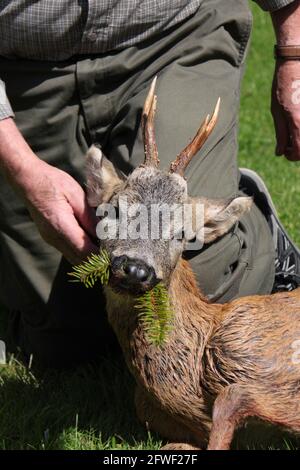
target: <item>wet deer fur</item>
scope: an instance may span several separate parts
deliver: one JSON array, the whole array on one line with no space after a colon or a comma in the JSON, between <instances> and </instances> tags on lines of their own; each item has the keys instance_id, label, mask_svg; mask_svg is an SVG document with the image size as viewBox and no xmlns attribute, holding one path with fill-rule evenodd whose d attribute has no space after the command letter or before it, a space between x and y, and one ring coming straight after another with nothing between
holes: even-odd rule
<instances>
[{"instance_id":1,"label":"wet deer fur","mask_svg":"<svg viewBox=\"0 0 300 470\"><path fill-rule=\"evenodd\" d=\"M235 429L251 416L300 432L300 365L293 361L293 343L300 338L300 290L272 295L243 297L224 304L210 304L202 294L189 264L181 258L185 241L147 240L104 240L103 245L111 256L126 254L138 256L151 265L167 287L174 314L173 327L169 334L168 341L160 346L150 345L134 305L134 295L119 291L110 285L105 288L108 318L118 338L128 367L136 381L136 408L139 418L147 428L156 431L171 443L165 447L171 449L229 449ZM156 103L154 80L147 98L142 117L142 129L144 138L145 162L127 177L118 175L113 166L95 146L87 153L87 192L90 205L95 207L105 200L117 206L119 195L126 195L130 202L165 203L192 201L187 194L186 182L183 176L185 168L204 143L216 123L219 107L219 101L212 118L208 116L192 141L180 154L167 172L158 169L158 158L153 125ZM199 199L204 204L205 242L211 242L228 231L251 206L250 198L238 197L230 201Z\"/></svg>"}]
</instances>

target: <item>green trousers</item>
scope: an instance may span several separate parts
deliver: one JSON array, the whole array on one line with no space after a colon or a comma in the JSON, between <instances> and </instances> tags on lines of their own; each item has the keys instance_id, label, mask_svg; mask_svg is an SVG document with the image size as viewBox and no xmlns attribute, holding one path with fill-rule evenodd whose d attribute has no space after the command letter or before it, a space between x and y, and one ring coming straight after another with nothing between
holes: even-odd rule
<instances>
[{"instance_id":1,"label":"green trousers","mask_svg":"<svg viewBox=\"0 0 300 470\"><path fill-rule=\"evenodd\" d=\"M131 48L96 56L78 56L64 62L55 62L0 59L0 75L6 83L8 96L16 115L16 123L33 150L41 159L67 172L83 185L84 155L90 144L95 141L101 144L104 152L122 171L128 173L143 160L143 149L139 125L142 106L152 78L158 74L157 94L158 102L156 130L161 166L166 168L194 134L203 118L212 111L219 95L222 100L219 121L212 135L190 165L186 174L191 195L202 195L210 197L233 197L238 193L237 138L240 85L251 28L251 16L246 0L204 0L198 12L192 17L161 35ZM0 301L7 306L11 320L11 330L14 340L27 355L33 354L33 360L49 366L71 364L94 358L106 347L114 348L116 339L106 321L104 297L100 289L86 290L83 286L70 283L67 274L71 268L56 250L42 240L22 201L1 177L0 184ZM200 252L193 252L189 257L201 288L211 299L221 303L242 295L270 293L274 279L274 248L268 225L255 205L233 231Z\"/></svg>"}]
</instances>

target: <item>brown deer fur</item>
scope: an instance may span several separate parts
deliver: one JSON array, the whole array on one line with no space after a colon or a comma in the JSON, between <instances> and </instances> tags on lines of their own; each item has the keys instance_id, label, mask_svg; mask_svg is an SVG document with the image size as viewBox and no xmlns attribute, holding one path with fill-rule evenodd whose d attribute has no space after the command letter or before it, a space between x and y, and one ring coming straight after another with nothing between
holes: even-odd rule
<instances>
[{"instance_id":1,"label":"brown deer fur","mask_svg":"<svg viewBox=\"0 0 300 470\"><path fill-rule=\"evenodd\" d=\"M105 287L108 317L121 345L128 367L136 381L136 407L139 418L145 425L170 441L168 448L181 449L193 448L229 449L235 428L250 415L300 432L300 364L293 360L293 343L300 338L300 290L272 295L244 297L225 304L210 304L201 293L189 264L181 258L185 242L158 240L116 240L101 241L112 259L124 254L133 259L138 258L151 267L167 287L174 314L173 325L167 342L160 346L150 345L134 305L135 298L131 291L115 289L113 282ZM88 199L93 207L105 201L117 206L119 196L126 196L130 203L142 202L147 205L175 202L181 204L192 200L187 193L186 182L181 175L188 162L199 149L215 124L217 111L211 119L207 118L196 137L178 158L169 173L157 169L158 160L153 128L153 121L156 102L152 85L143 117L143 126L145 142L145 164L136 169L127 177L119 177L112 164L107 161L100 150L92 147L87 154L87 177ZM228 231L250 206L249 198L239 197L229 201L200 199L204 205L204 240L211 242Z\"/></svg>"},{"instance_id":2,"label":"brown deer fur","mask_svg":"<svg viewBox=\"0 0 300 470\"><path fill-rule=\"evenodd\" d=\"M292 364L293 340L300 338L300 290L267 296L255 296L247 297L222 305L208 303L198 290L194 275L188 263L181 260L172 275L169 290L170 299L175 311L174 325L167 344L159 348L148 344L142 327L137 321L132 300L129 296L124 306L124 296L113 292L110 288L106 288L108 316L121 345L126 362L137 383L136 404L138 415L144 424L172 442L182 443L183 447L177 444L168 448L185 449L187 443L200 448L206 447L211 428L209 449L229 449L235 428L246 416L253 416L300 431L300 366ZM213 425L211 430L212 405L214 401Z\"/></svg>"}]
</instances>

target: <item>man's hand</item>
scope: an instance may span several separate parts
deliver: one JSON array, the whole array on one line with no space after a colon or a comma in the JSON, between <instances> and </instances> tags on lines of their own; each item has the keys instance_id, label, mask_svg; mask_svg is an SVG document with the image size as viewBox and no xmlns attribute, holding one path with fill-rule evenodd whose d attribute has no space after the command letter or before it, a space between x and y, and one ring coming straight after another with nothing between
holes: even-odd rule
<instances>
[{"instance_id":1,"label":"man's hand","mask_svg":"<svg viewBox=\"0 0 300 470\"><path fill-rule=\"evenodd\" d=\"M68 174L40 160L30 149L16 127L12 119L6 119L0 122L0 166L3 173L14 188L23 198L32 218L44 239L62 253L69 262L73 264L79 263L89 254L98 250L97 246L92 242L95 234L97 220L93 210L88 206L85 194L80 185Z\"/></svg>"},{"instance_id":2,"label":"man's hand","mask_svg":"<svg viewBox=\"0 0 300 470\"><path fill-rule=\"evenodd\" d=\"M288 159L292 161L296 161L300 160L300 60L277 60L273 82L272 93L272 103L271 108L275 126L277 143L276 148L276 155L283 155ZM277 44L281 46L294 45L300 45L300 1L296 0L289 5L272 13L272 18L277 40Z\"/></svg>"},{"instance_id":3,"label":"man's hand","mask_svg":"<svg viewBox=\"0 0 300 470\"><path fill-rule=\"evenodd\" d=\"M92 252L97 252L97 248L91 240L96 237L95 229L97 221L93 210L88 206L85 194L81 187L70 175L39 160L31 170L29 175L24 175L21 182L19 180L19 187L31 216L44 240L61 252L70 263L74 264L78 264Z\"/></svg>"}]
</instances>

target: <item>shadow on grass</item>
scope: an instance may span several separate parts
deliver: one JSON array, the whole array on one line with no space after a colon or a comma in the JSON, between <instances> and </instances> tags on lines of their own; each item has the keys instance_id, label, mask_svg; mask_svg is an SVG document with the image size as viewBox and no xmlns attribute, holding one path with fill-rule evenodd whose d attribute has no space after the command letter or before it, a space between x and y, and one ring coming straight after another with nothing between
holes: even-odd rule
<instances>
[{"instance_id":1,"label":"shadow on grass","mask_svg":"<svg viewBox=\"0 0 300 470\"><path fill-rule=\"evenodd\" d=\"M135 412L133 395L134 391L133 383L122 361L118 363L103 359L102 363L97 366L85 366L68 373L48 371L42 375L34 374L15 360L0 370L0 449L93 449L138 447L149 440L147 433L138 423Z\"/></svg>"},{"instance_id":2,"label":"shadow on grass","mask_svg":"<svg viewBox=\"0 0 300 470\"><path fill-rule=\"evenodd\" d=\"M232 447L232 449L239 450L295 450L300 448L300 440L291 433L280 428L254 418L250 418L245 424L236 434Z\"/></svg>"},{"instance_id":3,"label":"shadow on grass","mask_svg":"<svg viewBox=\"0 0 300 470\"><path fill-rule=\"evenodd\" d=\"M7 365L0 367L0 449L75 449L87 450L120 449L159 449L161 443L158 436L153 437L138 423L134 405L134 384L122 358L103 358L98 364L81 366L71 371L32 371L12 357ZM232 447L238 449L296 449L300 447L300 440L290 434L265 423L250 420L237 434ZM1 314L0 333L5 323Z\"/></svg>"},{"instance_id":4,"label":"shadow on grass","mask_svg":"<svg viewBox=\"0 0 300 470\"><path fill-rule=\"evenodd\" d=\"M114 355L114 358L104 357L95 364L83 365L71 371L39 370L29 370L27 366L11 355L8 365L0 366L0 449L78 449L147 448L159 446L159 440L155 441L142 427L137 420L134 404L134 383L121 356ZM0 339L6 339L7 314L0 305Z\"/></svg>"}]
</instances>

